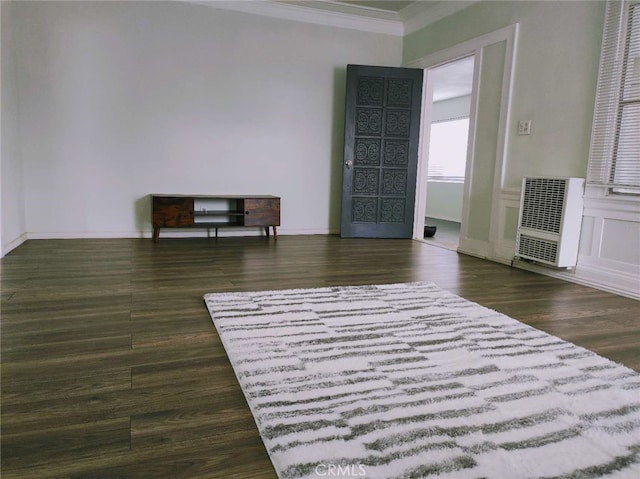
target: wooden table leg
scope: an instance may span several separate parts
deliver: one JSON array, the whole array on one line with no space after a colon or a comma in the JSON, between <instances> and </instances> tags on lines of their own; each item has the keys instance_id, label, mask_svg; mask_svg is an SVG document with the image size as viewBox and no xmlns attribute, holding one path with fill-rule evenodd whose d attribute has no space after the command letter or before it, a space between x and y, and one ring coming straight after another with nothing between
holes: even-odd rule
<instances>
[{"instance_id":1,"label":"wooden table leg","mask_svg":"<svg viewBox=\"0 0 640 479\"><path fill-rule=\"evenodd\" d=\"M268 238L270 235L269 226L265 226L267 227L264 227L266 235Z\"/></svg>"},{"instance_id":2,"label":"wooden table leg","mask_svg":"<svg viewBox=\"0 0 640 479\"><path fill-rule=\"evenodd\" d=\"M160 228L155 226L154 225L153 232L153 239L154 243L157 243L159 240L159 236Z\"/></svg>"},{"instance_id":3,"label":"wooden table leg","mask_svg":"<svg viewBox=\"0 0 640 479\"><path fill-rule=\"evenodd\" d=\"M274 224L274 226L272 226L273 230L274 241L275 240L277 240L277 228Z\"/></svg>"}]
</instances>

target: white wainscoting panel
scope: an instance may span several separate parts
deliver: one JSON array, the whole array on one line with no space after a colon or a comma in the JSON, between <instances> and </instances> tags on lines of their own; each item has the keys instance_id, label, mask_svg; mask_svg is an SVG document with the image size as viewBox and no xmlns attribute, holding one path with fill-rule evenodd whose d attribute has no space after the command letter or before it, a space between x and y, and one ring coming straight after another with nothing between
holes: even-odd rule
<instances>
[{"instance_id":1,"label":"white wainscoting panel","mask_svg":"<svg viewBox=\"0 0 640 479\"><path fill-rule=\"evenodd\" d=\"M493 250L493 259L498 262L507 263L511 262L515 254L515 242L520 200L520 190L516 189L502 189L499 194L499 202L498 209L499 213L498 224L498 232Z\"/></svg>"},{"instance_id":2,"label":"white wainscoting panel","mask_svg":"<svg viewBox=\"0 0 640 479\"><path fill-rule=\"evenodd\" d=\"M597 190L587 188L579 254L576 275L580 280L597 288L609 290L624 295L640 299L640 199L633 197L607 197Z\"/></svg>"},{"instance_id":3,"label":"white wainscoting panel","mask_svg":"<svg viewBox=\"0 0 640 479\"><path fill-rule=\"evenodd\" d=\"M556 269L540 265L517 262L514 265L520 268L640 300L640 201L632 197L609 198L591 193L588 190L584 200L584 208L577 267L572 270ZM487 259L506 264L511 262L515 253L515 237L520 197L520 191L516 189L502 189L499 195L499 206L498 231L493 248L487 247ZM459 251L467 253L462 240ZM479 257L475 250L469 253Z\"/></svg>"}]
</instances>

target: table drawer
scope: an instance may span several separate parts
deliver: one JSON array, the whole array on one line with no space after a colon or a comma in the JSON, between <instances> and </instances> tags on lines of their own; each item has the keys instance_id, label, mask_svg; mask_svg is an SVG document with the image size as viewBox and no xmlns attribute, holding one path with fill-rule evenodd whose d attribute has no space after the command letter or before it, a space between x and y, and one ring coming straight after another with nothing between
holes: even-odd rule
<instances>
[{"instance_id":1,"label":"table drawer","mask_svg":"<svg viewBox=\"0 0 640 479\"><path fill-rule=\"evenodd\" d=\"M280 198L246 198L244 201L244 226L280 226Z\"/></svg>"},{"instance_id":2,"label":"table drawer","mask_svg":"<svg viewBox=\"0 0 640 479\"><path fill-rule=\"evenodd\" d=\"M193 226L194 222L194 199L191 197L163 197L153 196L153 217L152 219L154 227L182 227Z\"/></svg>"}]
</instances>

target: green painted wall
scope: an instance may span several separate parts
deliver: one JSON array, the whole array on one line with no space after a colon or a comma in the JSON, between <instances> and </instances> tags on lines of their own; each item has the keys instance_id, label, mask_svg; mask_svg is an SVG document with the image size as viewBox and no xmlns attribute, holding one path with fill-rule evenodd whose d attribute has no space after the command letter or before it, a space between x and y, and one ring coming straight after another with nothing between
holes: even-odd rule
<instances>
[{"instance_id":1,"label":"green painted wall","mask_svg":"<svg viewBox=\"0 0 640 479\"><path fill-rule=\"evenodd\" d=\"M523 176L534 175L567 176L585 176L587 163L605 6L603 1L482 1L405 37L402 62L406 63L516 23L520 24L512 104L512 120L508 128L509 154L504 187L517 189ZM517 121L521 119L533 120L531 136L516 136Z\"/></svg>"},{"instance_id":2,"label":"green painted wall","mask_svg":"<svg viewBox=\"0 0 640 479\"><path fill-rule=\"evenodd\" d=\"M506 50L504 42L485 48L481 64L477 132L472 173L470 213L468 225L468 238L490 243L489 221L496 192L519 189L523 176L586 176L605 6L602 1L482 1L405 37L403 45L403 64L408 63L514 24L520 24L510 108L511 116L506 128L507 156L501 185L494 182L500 113L500 91ZM517 136L518 120L532 120L531 135Z\"/></svg>"}]
</instances>

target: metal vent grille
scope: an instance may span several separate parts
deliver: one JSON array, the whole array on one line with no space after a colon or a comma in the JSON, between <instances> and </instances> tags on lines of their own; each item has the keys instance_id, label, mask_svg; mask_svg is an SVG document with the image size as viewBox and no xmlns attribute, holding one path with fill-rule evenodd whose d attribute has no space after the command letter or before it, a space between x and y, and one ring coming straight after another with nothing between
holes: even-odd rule
<instances>
[{"instance_id":1,"label":"metal vent grille","mask_svg":"<svg viewBox=\"0 0 640 479\"><path fill-rule=\"evenodd\" d=\"M523 191L522 215L520 227L543 231L558 234L561 227L566 189L566 179L542 178L526 178L524 192Z\"/></svg>"},{"instance_id":2,"label":"metal vent grille","mask_svg":"<svg viewBox=\"0 0 640 479\"><path fill-rule=\"evenodd\" d=\"M538 261L543 261L552 264L556 263L558 252L558 243L553 241L530 237L522 235L519 240L518 251L518 255L522 257L534 259Z\"/></svg>"}]
</instances>

